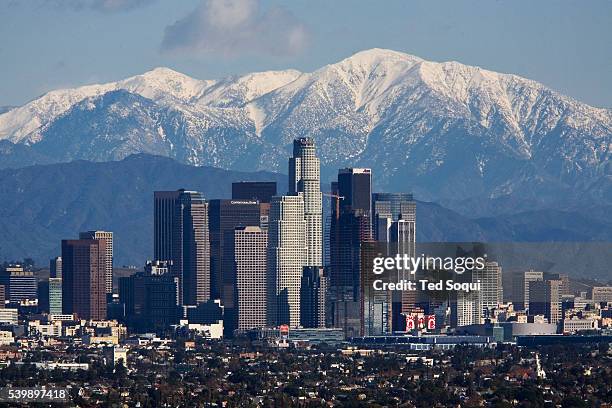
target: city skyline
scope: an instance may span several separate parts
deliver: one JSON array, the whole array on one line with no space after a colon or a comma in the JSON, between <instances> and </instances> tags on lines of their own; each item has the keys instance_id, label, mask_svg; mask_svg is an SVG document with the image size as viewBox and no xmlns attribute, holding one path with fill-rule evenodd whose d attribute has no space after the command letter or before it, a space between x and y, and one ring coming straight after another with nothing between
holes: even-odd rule
<instances>
[{"instance_id":1,"label":"city skyline","mask_svg":"<svg viewBox=\"0 0 612 408\"><path fill-rule=\"evenodd\" d=\"M511 274L511 292L504 291L503 264L494 254L500 250L486 244L417 243L417 206L412 193L373 192L374 173L370 168L341 168L329 194L330 230L324 235L322 225L323 195L320 184L320 166L314 139L297 138L289 161L288 192L279 194L275 182L232 182L232 199L206 198L201 192L183 189L153 192L154 259L146 263L144 271L120 278L118 287L113 286L113 232L100 230L80 231L78 240L62 240L62 255L49 260L50 275L39 304L41 287L36 288L34 272L19 266L8 266L3 274L8 302L39 307L58 316L75 316L95 320L115 319L126 322L130 330L152 328L158 330L179 325L183 321L225 337L269 327L340 329L346 338L393 335L423 330L471 330L475 327L491 327L492 322L534 325L544 333L591 328L594 323L579 313L568 320L566 313L575 309L568 302L584 302L587 295L572 289L569 276L527 270ZM421 251L446 252L453 257L443 259L466 266L461 254L489 255L489 261L477 261L465 277L456 269L456 282L439 280L449 271L441 257L433 257L412 272L396 270L385 285L396 283L405 289L380 289L375 269L372 276L373 256L383 253L421 260L427 258ZM591 299L607 299L606 289L592 288ZM329 256L323 264L323 246L329 247Z\"/></svg>"},{"instance_id":2,"label":"city skyline","mask_svg":"<svg viewBox=\"0 0 612 408\"><path fill-rule=\"evenodd\" d=\"M373 407L612 408L612 204L612 64L612 1L518 0L509 1L389 0L384 2L300 0L8 0L0 3L0 59L3 69L0 79L0 406L53 405L127 407Z\"/></svg>"}]
</instances>

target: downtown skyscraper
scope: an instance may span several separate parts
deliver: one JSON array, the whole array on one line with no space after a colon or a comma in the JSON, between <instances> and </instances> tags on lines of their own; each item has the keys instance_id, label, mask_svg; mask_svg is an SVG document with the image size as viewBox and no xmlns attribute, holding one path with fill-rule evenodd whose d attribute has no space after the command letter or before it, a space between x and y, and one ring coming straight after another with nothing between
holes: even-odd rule
<instances>
[{"instance_id":1,"label":"downtown skyscraper","mask_svg":"<svg viewBox=\"0 0 612 408\"><path fill-rule=\"evenodd\" d=\"M360 303L361 289L361 268L362 264L361 253L362 245L367 242L372 242L371 198L372 190L372 171L367 168L346 168L339 171L337 182L332 183L332 217L330 229L330 258L331 262L330 281L330 323L335 327L341 327L347 336L355 336L363 332L362 312Z\"/></svg>"},{"instance_id":2,"label":"downtown skyscraper","mask_svg":"<svg viewBox=\"0 0 612 408\"><path fill-rule=\"evenodd\" d=\"M261 215L259 202L255 200L215 199L209 201L208 210L208 218L211 260L211 296L215 299L221 299L226 311L233 307L234 283L232 276L233 264L233 252L227 250L225 242L233 240L234 228L242 226L259 226Z\"/></svg>"},{"instance_id":3,"label":"downtown skyscraper","mask_svg":"<svg viewBox=\"0 0 612 408\"><path fill-rule=\"evenodd\" d=\"M208 204L200 192L181 190L175 191L159 191L154 193L154 252L155 260L171 262L171 272L179 278L179 304L184 305L195 305L208 301L211 293L210 264L210 251L208 217Z\"/></svg>"},{"instance_id":4,"label":"downtown skyscraper","mask_svg":"<svg viewBox=\"0 0 612 408\"><path fill-rule=\"evenodd\" d=\"M228 243L233 249L234 258L235 304L236 313L231 317L235 319L232 326L238 329L248 329L265 327L267 323L268 307L268 286L267 263L268 231L257 226L244 226L235 228L232 241Z\"/></svg>"},{"instance_id":5,"label":"downtown skyscraper","mask_svg":"<svg viewBox=\"0 0 612 408\"><path fill-rule=\"evenodd\" d=\"M314 139L308 138L300 138L293 141L293 157L289 159L289 195L302 194L304 203L304 218L306 222L306 238L308 250L307 256L306 265L311 266L323 266L323 230L322 207L322 195L320 187L320 162L316 154Z\"/></svg>"},{"instance_id":6,"label":"downtown skyscraper","mask_svg":"<svg viewBox=\"0 0 612 408\"><path fill-rule=\"evenodd\" d=\"M472 271L472 282L479 282L481 286L480 294L481 298L481 306L485 314L485 317L489 317L488 315L491 310L498 307L503 301L502 267L496 262L486 262L484 268L480 269L476 269Z\"/></svg>"},{"instance_id":7,"label":"downtown skyscraper","mask_svg":"<svg viewBox=\"0 0 612 408\"><path fill-rule=\"evenodd\" d=\"M106 274L108 261L107 244L104 239L80 239L78 240L62 240L62 312L68 314L75 314L82 319L105 320L107 311L106 290Z\"/></svg>"},{"instance_id":8,"label":"downtown skyscraper","mask_svg":"<svg viewBox=\"0 0 612 408\"><path fill-rule=\"evenodd\" d=\"M306 241L306 222L304 218L304 202L302 194L272 197L268 235L268 250L267 259L268 281L268 302L269 324L273 326L285 324L295 327L300 326L300 291L303 269L307 262L308 248Z\"/></svg>"},{"instance_id":9,"label":"downtown skyscraper","mask_svg":"<svg viewBox=\"0 0 612 408\"><path fill-rule=\"evenodd\" d=\"M416 251L416 204L411 193L373 193L372 198L372 218L373 236L376 241L385 244L389 257L398 254L404 254L414 258ZM381 331L403 330L406 320L404 316L417 311L417 291L406 290L401 292L395 291L390 294L390 299L388 304L380 294L372 294L372 297L382 298L380 307L387 310L387 322L391 322ZM403 279L417 281L416 275L402 270L397 277L398 281Z\"/></svg>"},{"instance_id":10,"label":"downtown skyscraper","mask_svg":"<svg viewBox=\"0 0 612 408\"><path fill-rule=\"evenodd\" d=\"M269 323L273 325L287 324L294 328L300 325L300 290L304 267L311 266L323 266L322 195L320 188L320 163L316 155L314 139L308 138L300 138L293 141L293 156L289 160L289 190L287 195L273 197L270 204L268 235L267 267L268 271L268 303Z\"/></svg>"},{"instance_id":11,"label":"downtown skyscraper","mask_svg":"<svg viewBox=\"0 0 612 408\"><path fill-rule=\"evenodd\" d=\"M96 230L86 231L79 234L79 239L104 239L106 243L106 248L107 262L105 274L106 284L105 290L107 294L112 294L113 290L113 232Z\"/></svg>"},{"instance_id":12,"label":"downtown skyscraper","mask_svg":"<svg viewBox=\"0 0 612 408\"><path fill-rule=\"evenodd\" d=\"M339 170L337 182L332 183L332 192L335 196L332 205L332 219L330 235L331 268L330 283L332 290L344 292L354 298L358 299L359 283L360 253L361 243L372 240L371 200L372 186L372 174L370 169L364 168L347 168Z\"/></svg>"}]
</instances>

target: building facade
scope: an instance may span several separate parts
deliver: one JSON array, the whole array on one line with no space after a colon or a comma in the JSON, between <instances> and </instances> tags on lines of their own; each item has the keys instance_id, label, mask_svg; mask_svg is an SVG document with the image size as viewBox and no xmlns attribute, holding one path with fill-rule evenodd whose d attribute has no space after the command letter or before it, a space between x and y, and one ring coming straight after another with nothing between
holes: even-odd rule
<instances>
[{"instance_id":1,"label":"building facade","mask_svg":"<svg viewBox=\"0 0 612 408\"><path fill-rule=\"evenodd\" d=\"M544 281L532 281L529 285L529 315L543 315L547 318L549 323L553 324L557 323L561 320L562 316L561 294L562 282L561 280L548 280Z\"/></svg>"},{"instance_id":2,"label":"building facade","mask_svg":"<svg viewBox=\"0 0 612 408\"><path fill-rule=\"evenodd\" d=\"M243 181L232 183L232 200L245 200L258 201L261 203L270 203L273 196L277 196L277 186L276 182Z\"/></svg>"},{"instance_id":3,"label":"building facade","mask_svg":"<svg viewBox=\"0 0 612 408\"><path fill-rule=\"evenodd\" d=\"M525 310L529 308L530 297L529 293L530 283L536 281L543 281L544 277L544 273L539 271L530 270L525 272L517 273L513 276L513 303L517 311L518 310Z\"/></svg>"},{"instance_id":4,"label":"building facade","mask_svg":"<svg viewBox=\"0 0 612 408\"><path fill-rule=\"evenodd\" d=\"M322 328L326 327L326 318L327 298L329 287L329 280L323 267L308 266L304 268L301 281L300 296L300 300L301 304L300 309L301 316L300 317L301 326L305 328Z\"/></svg>"},{"instance_id":5,"label":"building facade","mask_svg":"<svg viewBox=\"0 0 612 408\"><path fill-rule=\"evenodd\" d=\"M141 331L164 329L179 322L181 316L178 301L178 293L179 279L171 274L167 268L149 263L144 272L137 273L128 277L119 278L119 298L125 309L126 324Z\"/></svg>"},{"instance_id":6,"label":"building facade","mask_svg":"<svg viewBox=\"0 0 612 408\"><path fill-rule=\"evenodd\" d=\"M481 303L485 316L488 316L489 311L498 307L503 301L502 267L496 262L486 262L484 269L474 269L472 272L472 283L480 283Z\"/></svg>"},{"instance_id":7,"label":"building facade","mask_svg":"<svg viewBox=\"0 0 612 408\"><path fill-rule=\"evenodd\" d=\"M55 257L50 260L50 277L53 278L62 278L62 258L60 257Z\"/></svg>"},{"instance_id":8,"label":"building facade","mask_svg":"<svg viewBox=\"0 0 612 408\"><path fill-rule=\"evenodd\" d=\"M53 278L49 278L49 313L55 315L61 315L63 310L62 307L62 278Z\"/></svg>"},{"instance_id":9,"label":"building facade","mask_svg":"<svg viewBox=\"0 0 612 408\"><path fill-rule=\"evenodd\" d=\"M348 168L339 170L337 182L332 182L332 213L330 229L330 280L329 323L335 327L342 327L347 337L358 336L362 331L362 306L360 300L361 282L361 248L364 243L373 241L371 213L372 173L370 169L364 168Z\"/></svg>"},{"instance_id":10,"label":"building facade","mask_svg":"<svg viewBox=\"0 0 612 408\"><path fill-rule=\"evenodd\" d=\"M9 285L9 300L12 302L19 302L29 300L34 300L38 299L38 286L36 277L32 271L27 271L18 265L10 266L5 269L8 274Z\"/></svg>"},{"instance_id":11,"label":"building facade","mask_svg":"<svg viewBox=\"0 0 612 408\"><path fill-rule=\"evenodd\" d=\"M211 297L215 299L221 299L227 316L231 315L230 309L234 308L234 280L232 276L233 272L233 252L226 247L226 241L232 241L236 227L247 226L260 226L260 205L258 201L250 200L222 200L216 199L209 202L209 217L211 264Z\"/></svg>"},{"instance_id":12,"label":"building facade","mask_svg":"<svg viewBox=\"0 0 612 408\"><path fill-rule=\"evenodd\" d=\"M234 231L233 245L235 286L236 290L236 318L235 328L242 330L265 327L267 323L268 308L267 289L268 291L267 263L268 231L256 226L247 226L245 227L237 227Z\"/></svg>"},{"instance_id":13,"label":"building facade","mask_svg":"<svg viewBox=\"0 0 612 408\"><path fill-rule=\"evenodd\" d=\"M612 286L600 286L598 287L593 287L591 292L592 296L591 297L594 302L599 302L612 303Z\"/></svg>"},{"instance_id":14,"label":"building facade","mask_svg":"<svg viewBox=\"0 0 612 408\"><path fill-rule=\"evenodd\" d=\"M323 266L323 229L322 206L322 195L320 187L320 163L316 153L314 140L310 138L300 138L293 141L293 157L289 159L289 194L302 194L304 203L304 218L306 222L306 238L308 250L307 255L306 265L311 266Z\"/></svg>"},{"instance_id":15,"label":"building facade","mask_svg":"<svg viewBox=\"0 0 612 408\"><path fill-rule=\"evenodd\" d=\"M270 213L267 262L269 290L268 302L269 310L269 324L274 325L286 324L295 327L300 325L300 287L303 268L306 264L308 248L306 240L306 222L304 218L304 202L302 194L292 196L281 196L272 198Z\"/></svg>"},{"instance_id":16,"label":"building facade","mask_svg":"<svg viewBox=\"0 0 612 408\"><path fill-rule=\"evenodd\" d=\"M78 237L81 239L103 239L106 243L106 252L107 262L105 274L106 283L106 287L105 289L107 294L112 294L113 290L113 233L108 231L101 231L96 230L92 231L81 232Z\"/></svg>"},{"instance_id":17,"label":"building facade","mask_svg":"<svg viewBox=\"0 0 612 408\"><path fill-rule=\"evenodd\" d=\"M81 319L106 320L106 287L107 257L107 246L104 239L81 239L79 240L62 240L62 247L63 274L62 283L62 309L65 314L75 314Z\"/></svg>"},{"instance_id":18,"label":"building facade","mask_svg":"<svg viewBox=\"0 0 612 408\"><path fill-rule=\"evenodd\" d=\"M154 255L156 260L170 261L172 265L172 273L179 278L179 302L184 305L196 305L209 300L211 295L210 266L210 250L208 216L208 204L200 192L181 190L175 191L163 191L154 193Z\"/></svg>"}]
</instances>

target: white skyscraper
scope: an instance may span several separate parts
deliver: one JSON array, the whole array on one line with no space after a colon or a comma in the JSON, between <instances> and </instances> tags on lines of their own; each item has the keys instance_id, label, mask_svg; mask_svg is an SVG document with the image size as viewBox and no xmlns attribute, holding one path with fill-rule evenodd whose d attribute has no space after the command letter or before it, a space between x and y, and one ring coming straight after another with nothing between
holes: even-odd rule
<instances>
[{"instance_id":1,"label":"white skyscraper","mask_svg":"<svg viewBox=\"0 0 612 408\"><path fill-rule=\"evenodd\" d=\"M269 323L273 325L287 324L293 327L300 325L300 288L303 269L307 261L308 247L306 241L306 222L304 218L304 202L303 195L273 197L271 201L268 234L268 255L269 303Z\"/></svg>"},{"instance_id":2,"label":"white skyscraper","mask_svg":"<svg viewBox=\"0 0 612 408\"><path fill-rule=\"evenodd\" d=\"M233 248L234 257L235 289L237 300L237 329L248 329L266 327L266 318L268 313L267 290L267 254L268 234L266 230L256 226L239 226L234 229L234 240L230 244Z\"/></svg>"},{"instance_id":3,"label":"white skyscraper","mask_svg":"<svg viewBox=\"0 0 612 408\"><path fill-rule=\"evenodd\" d=\"M490 310L499 306L503 301L502 270L501 266L496 262L486 262L484 268L480 270L476 269L472 272L472 283L480 282L481 287L480 291L483 310Z\"/></svg>"},{"instance_id":4,"label":"white skyscraper","mask_svg":"<svg viewBox=\"0 0 612 408\"><path fill-rule=\"evenodd\" d=\"M477 324L482 324L482 302L481 293L478 291L467 292L459 291L456 294L456 301L451 304L451 325L454 327L458 327Z\"/></svg>"},{"instance_id":5,"label":"white skyscraper","mask_svg":"<svg viewBox=\"0 0 612 408\"><path fill-rule=\"evenodd\" d=\"M304 202L304 218L306 222L306 237L308 250L307 255L306 265L311 266L323 266L323 236L322 203L322 194L320 188L320 162L315 153L315 144L313 139L309 138L300 138L294 140L293 147L293 157L289 159L289 194L302 194Z\"/></svg>"}]
</instances>

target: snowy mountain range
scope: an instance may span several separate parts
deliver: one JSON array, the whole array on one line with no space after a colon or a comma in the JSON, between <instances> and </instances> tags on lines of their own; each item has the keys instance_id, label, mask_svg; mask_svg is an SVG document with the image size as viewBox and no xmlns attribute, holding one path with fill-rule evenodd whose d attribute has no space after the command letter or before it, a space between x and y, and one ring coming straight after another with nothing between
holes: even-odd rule
<instances>
[{"instance_id":1,"label":"snowy mountain range","mask_svg":"<svg viewBox=\"0 0 612 408\"><path fill-rule=\"evenodd\" d=\"M326 181L331 180L339 167L356 166L373 168L375 190L412 191L421 199L436 200L457 207L481 201L521 197L530 205L550 206L562 202L612 203L612 110L593 107L560 94L535 81L454 62L433 62L390 50L374 49L364 51L308 74L293 70L261 72L218 80L198 80L163 67L118 82L52 91L26 104L0 114L0 159L16 152L15 145L32 153L31 163L65 162L77 159L100 161L118 160L137 152L168 156L186 164L211 166L240 171L263 170L285 172L292 139L306 135L316 139Z\"/></svg>"}]
</instances>

